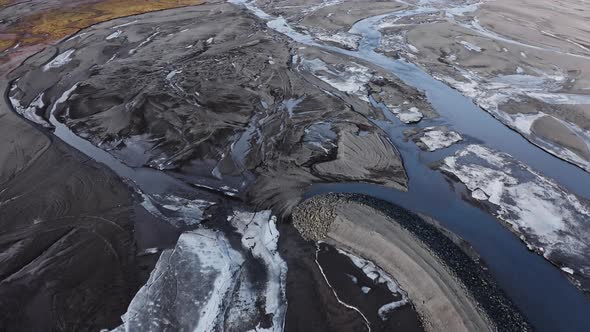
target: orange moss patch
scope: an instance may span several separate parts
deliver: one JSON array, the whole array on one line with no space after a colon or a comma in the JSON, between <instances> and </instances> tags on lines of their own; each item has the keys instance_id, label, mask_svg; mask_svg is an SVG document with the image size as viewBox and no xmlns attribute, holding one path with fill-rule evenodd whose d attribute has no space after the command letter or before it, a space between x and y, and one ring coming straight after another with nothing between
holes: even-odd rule
<instances>
[{"instance_id":1,"label":"orange moss patch","mask_svg":"<svg viewBox=\"0 0 590 332\"><path fill-rule=\"evenodd\" d=\"M106 0L98 3L82 5L74 8L57 8L20 18L17 23L10 27L4 33L16 36L15 38L0 37L0 51L4 51L19 42L23 47L39 43L59 40L77 32L82 29L97 23L121 17L161 10L200 4L204 3L204 0L128 0L124 1L116 0ZM0 0L0 8L5 2L9 4L10 0Z\"/></svg>"},{"instance_id":2,"label":"orange moss patch","mask_svg":"<svg viewBox=\"0 0 590 332\"><path fill-rule=\"evenodd\" d=\"M12 0L0 0L0 8L3 8L9 5L14 1Z\"/></svg>"},{"instance_id":3,"label":"orange moss patch","mask_svg":"<svg viewBox=\"0 0 590 332\"><path fill-rule=\"evenodd\" d=\"M0 39L0 50L4 50L9 48L13 46L14 44L14 40L10 39Z\"/></svg>"}]
</instances>

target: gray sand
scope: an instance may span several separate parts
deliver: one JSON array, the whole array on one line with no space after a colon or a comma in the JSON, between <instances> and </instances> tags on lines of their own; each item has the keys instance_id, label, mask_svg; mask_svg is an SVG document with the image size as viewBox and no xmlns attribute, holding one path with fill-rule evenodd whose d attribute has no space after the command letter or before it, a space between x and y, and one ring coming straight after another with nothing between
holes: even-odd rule
<instances>
[{"instance_id":1,"label":"gray sand","mask_svg":"<svg viewBox=\"0 0 590 332\"><path fill-rule=\"evenodd\" d=\"M329 195L314 198L304 202L294 210L293 219L295 225L306 238L324 241L337 247L342 247L376 263L387 272L391 274L406 292L421 316L428 331L492 331L496 330L521 331L529 329L519 313L512 307L499 290L484 280L489 280L484 271L466 255L464 251L454 244L433 226L422 219L382 202L355 195ZM461 265L462 269L471 269L468 273L479 274L479 277L462 279L459 275L466 272L459 272L453 264L463 259L472 263ZM475 280L484 283L483 287L469 284ZM440 245L446 242L450 245L440 252Z\"/></svg>"}]
</instances>

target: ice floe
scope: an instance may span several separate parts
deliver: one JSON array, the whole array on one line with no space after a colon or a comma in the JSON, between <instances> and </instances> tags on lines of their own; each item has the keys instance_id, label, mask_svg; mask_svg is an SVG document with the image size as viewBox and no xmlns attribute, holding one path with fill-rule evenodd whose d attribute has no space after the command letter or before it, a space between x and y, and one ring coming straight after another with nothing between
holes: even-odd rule
<instances>
[{"instance_id":1,"label":"ice floe","mask_svg":"<svg viewBox=\"0 0 590 332\"><path fill-rule=\"evenodd\" d=\"M43 66L43 71L47 71L54 68L58 68L63 66L68 63L72 60L71 56L76 51L73 49L69 49L62 53L61 53L54 58L49 62Z\"/></svg>"},{"instance_id":2,"label":"ice floe","mask_svg":"<svg viewBox=\"0 0 590 332\"><path fill-rule=\"evenodd\" d=\"M230 241L229 236L221 232L202 228L186 232L181 235L174 249L168 249L163 251L148 281L135 296L122 318L123 322L115 331L220 331L225 330L278 332L283 330L286 310L285 286L287 266L278 253L278 241L279 235L276 225L276 218L268 211L255 212L235 211L227 218L241 239L241 244ZM252 259L259 261L265 268L265 274L248 270L253 264Z\"/></svg>"},{"instance_id":3,"label":"ice floe","mask_svg":"<svg viewBox=\"0 0 590 332\"><path fill-rule=\"evenodd\" d=\"M44 118L37 114L38 112L46 106L43 101L43 93L41 93L27 106L21 105L20 100L14 97L10 96L9 99L15 111L26 119L47 128L52 127Z\"/></svg>"},{"instance_id":4,"label":"ice floe","mask_svg":"<svg viewBox=\"0 0 590 332\"><path fill-rule=\"evenodd\" d=\"M484 78L471 71L459 70L463 77L463 82L449 77L438 78L452 86L471 99L478 105L506 124L519 132L532 142L547 151L559 157L590 171L590 161L584 159L568 149L543 139L532 133L531 128L536 120L549 115L540 111L534 114L513 114L505 112L500 109L501 105L505 104L511 101L520 102L525 98L531 98L550 105L581 105L590 104L590 96L581 94L575 94L559 92L566 80L564 73L545 73L537 71L536 75L521 74L503 75L491 78ZM580 139L590 146L590 134L575 124L567 125Z\"/></svg>"},{"instance_id":5,"label":"ice floe","mask_svg":"<svg viewBox=\"0 0 590 332\"><path fill-rule=\"evenodd\" d=\"M242 246L256 258L263 262L266 269L266 279L265 290L261 296L264 300L264 307L266 315L272 315L272 328L267 328L257 327L255 331L282 331L284 324L286 309L286 282L287 264L280 256L278 252L278 245L279 233L276 227L276 217L271 215L271 211L251 212L235 211L233 216L228 217L230 222L242 237Z\"/></svg>"},{"instance_id":6,"label":"ice floe","mask_svg":"<svg viewBox=\"0 0 590 332\"><path fill-rule=\"evenodd\" d=\"M205 215L205 210L213 205L213 202L197 199L190 199L172 195L156 194L149 195L145 194L142 194L143 198L142 206L149 212L155 216L165 220L176 227L194 226L200 224L206 216Z\"/></svg>"},{"instance_id":7,"label":"ice floe","mask_svg":"<svg viewBox=\"0 0 590 332\"><path fill-rule=\"evenodd\" d=\"M444 159L439 167L443 171L451 174L466 185L476 199L490 203L497 218L510 225L513 231L519 235L531 249L543 254L547 259L559 265L565 264L586 277L590 276L590 260L587 254L590 250L590 203L569 192L553 180L545 177L528 166L513 159L510 155L492 150L480 145L470 145L453 155Z\"/></svg>"},{"instance_id":8,"label":"ice floe","mask_svg":"<svg viewBox=\"0 0 590 332\"><path fill-rule=\"evenodd\" d=\"M420 148L429 151L435 151L441 149L446 148L462 140L461 135L454 131L449 130L443 127L426 127L423 131L421 137L418 139L420 144L418 144Z\"/></svg>"},{"instance_id":9,"label":"ice floe","mask_svg":"<svg viewBox=\"0 0 590 332\"><path fill-rule=\"evenodd\" d=\"M300 68L311 73L320 79L338 90L348 94L358 96L359 98L368 102L367 91L367 84L373 75L367 67L351 62L343 69L341 70L327 64L319 59L308 60L304 58L300 58Z\"/></svg>"}]
</instances>

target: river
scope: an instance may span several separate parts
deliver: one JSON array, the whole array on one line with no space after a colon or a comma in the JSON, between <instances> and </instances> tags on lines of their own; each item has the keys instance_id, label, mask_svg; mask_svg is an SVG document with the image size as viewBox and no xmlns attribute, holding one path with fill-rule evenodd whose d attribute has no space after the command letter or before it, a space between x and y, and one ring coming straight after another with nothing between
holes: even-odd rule
<instances>
[{"instance_id":1,"label":"river","mask_svg":"<svg viewBox=\"0 0 590 332\"><path fill-rule=\"evenodd\" d=\"M429 164L453 153L465 145L458 144L450 148L431 153L420 151L413 142L405 142L403 134L404 126L394 119L374 122L384 130L401 153L409 179L409 192L402 192L372 184L348 183L316 184L307 193L307 197L329 192L362 193L394 203L413 211L424 213L440 221L443 225L469 242L481 256L500 285L538 331L563 331L566 325L569 331L590 331L590 299L572 285L560 271L541 257L529 251L523 243L492 216L464 201L461 196L464 192L462 186L452 186L440 172L430 168ZM590 198L590 174L543 151L495 119L457 91L438 81L416 66L403 60L394 60L374 51L379 44L381 35L374 25L385 17L393 15L407 15L409 12L397 12L368 18L355 23L350 32L362 35L359 50L353 51L316 43L310 36L297 32L283 18L271 16L247 2L235 0L234 3L243 4L272 28L299 43L316 46L331 51L362 59L388 70L409 85L424 91L433 107L441 116L435 119L423 120L418 126L445 125L467 137L497 150L511 154L515 159L532 166L576 194ZM67 143L97 161L106 165L121 177L132 181L140 193L153 194L162 193L187 196L198 189L160 171L147 168L130 168L107 152L76 135L66 126L58 121L52 114L50 120L55 129L54 134Z\"/></svg>"}]
</instances>

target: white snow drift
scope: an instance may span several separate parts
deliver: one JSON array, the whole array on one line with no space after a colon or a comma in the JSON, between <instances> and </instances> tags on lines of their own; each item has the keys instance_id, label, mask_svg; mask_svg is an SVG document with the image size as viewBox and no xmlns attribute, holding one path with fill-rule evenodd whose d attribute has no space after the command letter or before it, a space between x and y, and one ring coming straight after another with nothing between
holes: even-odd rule
<instances>
[{"instance_id":1,"label":"white snow drift","mask_svg":"<svg viewBox=\"0 0 590 332\"><path fill-rule=\"evenodd\" d=\"M590 277L590 259L587 254L590 250L590 202L570 193L553 180L546 177L527 166L513 159L510 155L492 150L480 145L470 145L453 155L444 159L440 169L457 177L472 193L472 197L478 200L489 202L495 209L494 214L501 220L505 222L528 244L531 249L543 254L544 257L558 265L568 267L568 271Z\"/></svg>"}]
</instances>

